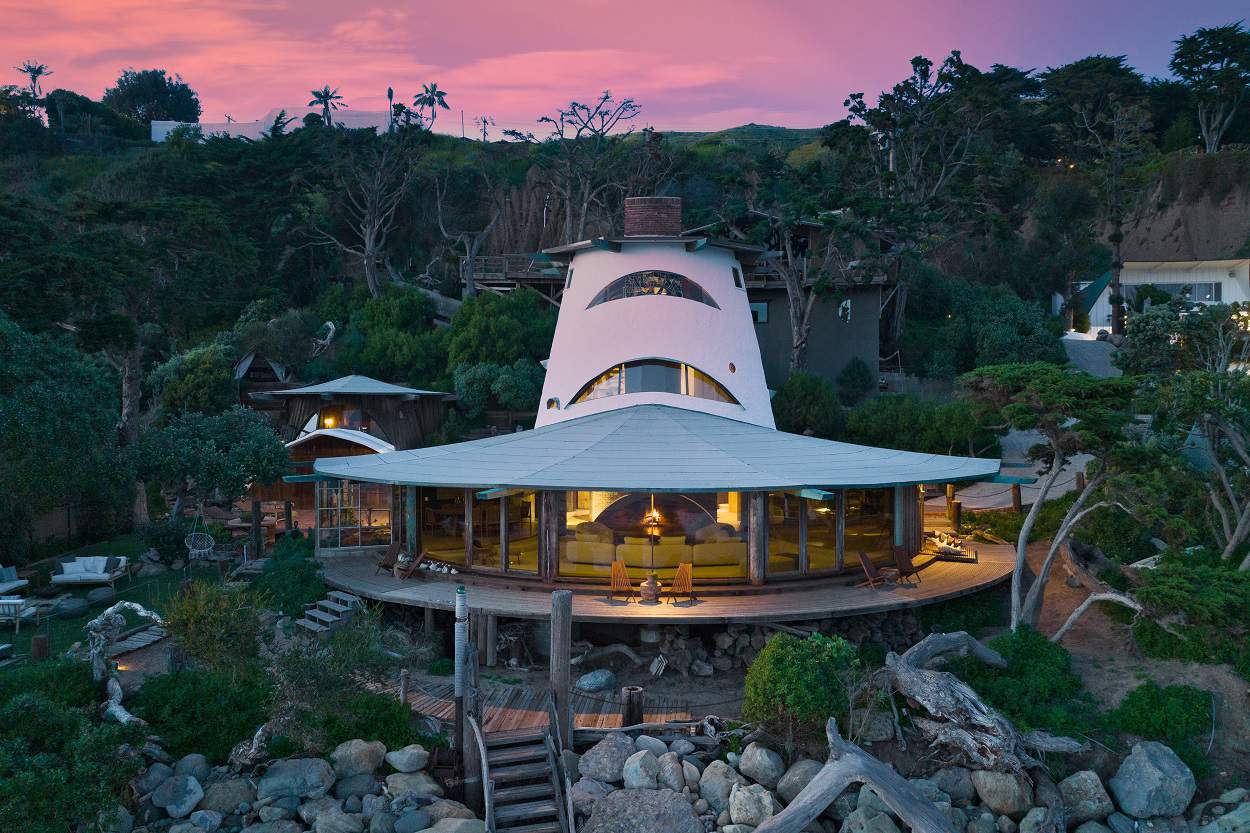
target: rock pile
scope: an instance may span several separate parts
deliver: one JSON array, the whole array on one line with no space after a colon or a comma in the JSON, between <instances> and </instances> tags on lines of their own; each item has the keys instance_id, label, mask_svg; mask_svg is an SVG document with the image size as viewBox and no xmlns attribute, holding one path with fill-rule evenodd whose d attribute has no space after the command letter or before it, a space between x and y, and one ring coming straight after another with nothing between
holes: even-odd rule
<instances>
[{"instance_id":1,"label":"rock pile","mask_svg":"<svg viewBox=\"0 0 1250 833\"><path fill-rule=\"evenodd\" d=\"M413 745L389 751L381 742L355 739L339 745L326 760L318 758L279 759L250 773L234 773L223 767L211 767L203 756L191 754L174 763L153 743L142 750L153 762L131 782L137 805L132 808L120 807L106 833L357 833L485 833L485 826L465 805L444 797L443 787L425 771L431 756L421 745Z\"/></svg>"},{"instance_id":2,"label":"rock pile","mask_svg":"<svg viewBox=\"0 0 1250 833\"><path fill-rule=\"evenodd\" d=\"M740 753L713 759L682 738L668 744L647 734L635 738L612 733L582 755L573 772L581 775L571 789L575 812L581 819L577 829L597 833L640 833L663 830L696 833L749 833L789 805L821 768L821 762L801 758L787 767L779 754L759 743L751 743ZM1138 743L1105 785L1095 772L1084 769L1057 784L1065 805L1069 830L1079 833L1250 833L1250 790L1237 789L1188 809L1196 790L1193 774L1171 749L1157 742ZM1007 773L946 767L909 782L947 818L957 833L1041 833L1048 814L1029 781ZM902 833L907 827L868 786L855 785L839 795L805 833Z\"/></svg>"}]
</instances>

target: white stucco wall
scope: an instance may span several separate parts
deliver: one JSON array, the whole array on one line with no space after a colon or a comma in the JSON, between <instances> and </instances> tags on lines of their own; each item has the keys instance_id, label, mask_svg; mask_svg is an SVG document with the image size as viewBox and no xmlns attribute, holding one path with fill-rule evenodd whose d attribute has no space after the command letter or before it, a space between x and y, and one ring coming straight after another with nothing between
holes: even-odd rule
<instances>
[{"instance_id":1,"label":"white stucco wall","mask_svg":"<svg viewBox=\"0 0 1250 833\"><path fill-rule=\"evenodd\" d=\"M1125 286L1139 286L1143 285L1217 283L1221 286L1221 303L1250 302L1250 260L1237 260L1157 263L1153 262L1125 262L1120 281ZM1090 323L1092 331L1109 328L1111 323L1111 311L1108 289L1102 293L1091 308Z\"/></svg>"},{"instance_id":2,"label":"white stucco wall","mask_svg":"<svg viewBox=\"0 0 1250 833\"><path fill-rule=\"evenodd\" d=\"M711 246L689 253L681 243L625 243L619 253L593 248L576 253L571 263L572 281L563 296L536 424L540 426L635 404L663 404L715 414L771 428L775 427L770 401L745 289L735 288L731 267L741 268L731 251ZM618 363L647 358L667 359L688 364L714 378L742 404L734 404L669 393L636 393L605 397L569 405L583 385ZM592 298L610 282L628 273L656 268L680 274L699 284L719 304L719 309L691 299L666 296L641 296L609 301L587 309ZM554 397L561 407L550 411L545 404Z\"/></svg>"}]
</instances>

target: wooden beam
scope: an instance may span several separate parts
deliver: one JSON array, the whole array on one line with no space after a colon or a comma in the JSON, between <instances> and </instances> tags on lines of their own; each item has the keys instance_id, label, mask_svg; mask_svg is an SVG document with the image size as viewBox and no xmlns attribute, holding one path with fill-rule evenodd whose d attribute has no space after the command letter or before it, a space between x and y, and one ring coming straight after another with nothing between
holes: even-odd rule
<instances>
[{"instance_id":1,"label":"wooden beam","mask_svg":"<svg viewBox=\"0 0 1250 833\"><path fill-rule=\"evenodd\" d=\"M409 553L415 556L422 550L420 539L418 516L418 487L410 486L404 488L404 495L405 505L404 512L406 528L406 534Z\"/></svg>"},{"instance_id":2,"label":"wooden beam","mask_svg":"<svg viewBox=\"0 0 1250 833\"><path fill-rule=\"evenodd\" d=\"M483 501L501 498L523 493L526 490L518 488L509 488L497 487L476 492L475 498Z\"/></svg>"},{"instance_id":3,"label":"wooden beam","mask_svg":"<svg viewBox=\"0 0 1250 833\"><path fill-rule=\"evenodd\" d=\"M474 517L473 506L473 489L464 489L464 530L465 566L470 569L473 565Z\"/></svg>"},{"instance_id":4,"label":"wooden beam","mask_svg":"<svg viewBox=\"0 0 1250 833\"><path fill-rule=\"evenodd\" d=\"M753 585L762 585L765 579L768 551L768 531L767 492L752 492L748 494L749 509L748 532L748 580Z\"/></svg>"},{"instance_id":5,"label":"wooden beam","mask_svg":"<svg viewBox=\"0 0 1250 833\"><path fill-rule=\"evenodd\" d=\"M538 494L540 498L539 535L539 574L545 582L552 583L557 579L559 567L559 493L551 491L542 491Z\"/></svg>"},{"instance_id":6,"label":"wooden beam","mask_svg":"<svg viewBox=\"0 0 1250 833\"><path fill-rule=\"evenodd\" d=\"M493 614L485 615L486 627L486 638L484 655L485 659L485 666L494 668L497 664L498 622L498 617Z\"/></svg>"},{"instance_id":7,"label":"wooden beam","mask_svg":"<svg viewBox=\"0 0 1250 833\"><path fill-rule=\"evenodd\" d=\"M571 744L572 731L571 684L572 592L567 589L552 592L550 627L550 684L556 717L559 722L557 735L566 747Z\"/></svg>"},{"instance_id":8,"label":"wooden beam","mask_svg":"<svg viewBox=\"0 0 1250 833\"><path fill-rule=\"evenodd\" d=\"M843 570L845 563L845 490L839 490L837 494L835 529L835 547L836 551L835 564L836 569Z\"/></svg>"}]
</instances>

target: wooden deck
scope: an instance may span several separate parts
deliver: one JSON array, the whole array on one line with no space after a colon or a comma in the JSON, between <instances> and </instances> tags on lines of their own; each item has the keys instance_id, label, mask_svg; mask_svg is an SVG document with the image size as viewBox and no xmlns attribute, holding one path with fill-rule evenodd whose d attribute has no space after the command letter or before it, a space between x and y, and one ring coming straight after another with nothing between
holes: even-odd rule
<instances>
[{"instance_id":1,"label":"wooden deck","mask_svg":"<svg viewBox=\"0 0 1250 833\"><path fill-rule=\"evenodd\" d=\"M548 695L547 688L491 683L482 686L483 730L488 735L522 733L545 728L548 722L547 703ZM621 727L621 707L619 695L603 693L593 695L575 692L572 698L575 729L612 729ZM448 682L415 686L408 692L408 702L415 712L449 724L454 720L453 684ZM644 701L644 722L664 723L691 720L690 709L686 704L645 696ZM385 688L385 693L395 695L394 685Z\"/></svg>"},{"instance_id":2,"label":"wooden deck","mask_svg":"<svg viewBox=\"0 0 1250 833\"><path fill-rule=\"evenodd\" d=\"M551 589L574 589L573 620L583 622L653 624L713 624L792 621L845 617L925 605L966 595L995 585L1011 576L1014 554L1008 546L978 545L980 560L975 564L917 560L922 567L919 583L873 589L853 586L856 579L850 575L769 584L761 588L720 586L696 602L650 604L605 599L605 588L570 585L548 586L535 582L462 576L438 577L423 573L405 582L377 572L372 555L335 555L322 558L326 584L374 601L446 611L453 610L455 589L465 583L470 608L483 614L526 619L546 619L550 615Z\"/></svg>"}]
</instances>

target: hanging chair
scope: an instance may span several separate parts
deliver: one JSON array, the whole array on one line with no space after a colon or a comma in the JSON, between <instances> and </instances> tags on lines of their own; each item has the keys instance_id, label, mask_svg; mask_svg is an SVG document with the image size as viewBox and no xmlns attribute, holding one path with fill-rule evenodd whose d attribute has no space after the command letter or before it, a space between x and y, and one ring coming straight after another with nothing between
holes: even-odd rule
<instances>
[{"instance_id":1,"label":"hanging chair","mask_svg":"<svg viewBox=\"0 0 1250 833\"><path fill-rule=\"evenodd\" d=\"M208 558L214 552L215 542L211 534L206 531L198 531L202 524L202 508L193 523L192 531L185 537L184 543L188 550L188 563L195 560Z\"/></svg>"}]
</instances>

